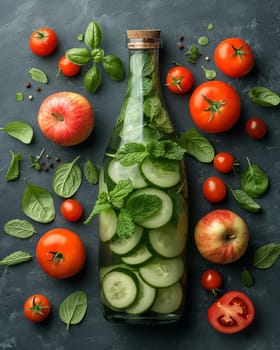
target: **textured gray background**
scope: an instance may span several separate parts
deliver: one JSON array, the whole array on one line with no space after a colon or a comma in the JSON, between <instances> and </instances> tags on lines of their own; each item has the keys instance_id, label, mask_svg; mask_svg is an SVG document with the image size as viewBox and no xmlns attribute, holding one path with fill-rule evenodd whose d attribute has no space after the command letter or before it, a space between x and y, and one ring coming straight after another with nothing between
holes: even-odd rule
<instances>
[{"instance_id":1,"label":"textured gray background","mask_svg":"<svg viewBox=\"0 0 280 350\"><path fill-rule=\"evenodd\" d=\"M73 0L64 1L16 0L1 0L0 7L0 85L0 126L14 120L25 120L33 125L35 132L34 142L26 147L1 132L0 163L0 189L1 227L9 220L15 218L25 218L20 203L25 178L32 183L51 189L51 173L38 173L29 168L28 156L38 154L44 146L52 156L58 155L66 162L81 154L80 165L89 158L99 165L125 92L126 82L111 82L104 74L102 87L94 97L85 92L81 76L71 79L55 76L57 60L68 48L81 45L76 41L77 34L84 31L90 20L98 21L102 27L104 36L103 47L106 53L113 53L121 57L127 68L128 58L125 42L127 29L161 28L164 45L160 55L160 69L163 80L174 59L192 69L197 84L205 80L199 64L193 66L187 63L183 51L177 50L177 37L184 34L186 48L197 43L198 36L207 35L210 39L210 44L201 50L211 57L215 46L223 37L240 36L249 42L255 54L256 63L253 72L243 79L231 80L218 73L217 79L228 81L239 91L242 102L242 114L239 122L231 131L220 135L207 135L218 151L231 150L244 168L246 156L263 168L271 179L270 190L260 202L263 207L262 213L250 214L238 207L230 196L222 205L214 206L204 200L201 193L201 184L206 177L217 174L211 165L204 165L187 156L191 204L190 213L190 236L188 250L188 262L189 272L186 307L183 320L176 325L160 327L143 327L112 324L105 321L101 313L98 294L97 262L98 252L97 223L95 218L89 226L66 223L58 213L54 222L47 226L34 223L38 234L30 239L22 241L6 236L1 228L0 245L0 258L17 249L30 251L34 255L36 243L41 234L52 227L67 227L77 231L86 244L88 257L86 267L78 276L64 281L51 279L42 272L34 259L29 263L11 268L0 267L0 349L41 350L104 349L185 349L208 350L245 348L249 350L273 350L280 349L278 316L280 288L279 277L279 261L272 269L265 271L252 270L256 280L255 286L248 290L242 284L240 275L243 264L251 268L253 250L260 245L271 242L279 242L279 146L279 108L262 108L254 105L248 100L247 91L253 85L263 85L279 92L280 27L280 6L278 0L253 1L191 0L107 1ZM93 135L83 144L74 148L61 148L50 143L41 135L36 122L37 110L43 99L50 94L61 90L72 90L83 94L89 98L94 107L96 115L96 126ZM192 235L194 225L201 216L217 207L232 209L241 215L248 223L251 234L250 245L244 258L229 266L215 266L203 260L196 251ZM236 289L248 293L256 305L256 319L252 326L243 333L230 336L219 334L209 326L206 316L208 307L215 299L200 286L200 277L203 271L211 267L216 267L224 275L224 290ZM86 290L88 297L88 311L83 322L67 331L58 317L58 307L65 296L78 289ZM59 36L59 46L54 54L47 58L36 57L29 51L28 38L32 30L43 25L53 27ZM33 324L25 320L22 311L24 300L31 294L40 292L48 296L53 304L53 311L49 319L42 324ZM163 87L166 102L176 128L180 132L194 126L187 112L188 97L172 95ZM32 67L38 67L48 74L50 81L39 94L32 90L35 98L31 101L15 102L16 91L25 91L24 85L28 78L28 70ZM244 133L244 121L251 116L260 116L268 122L269 136L260 142L249 139ZM22 163L20 179L12 183L6 183L4 177L10 158L9 149L22 153L25 159ZM97 189L84 182L76 197L83 203L87 216L96 197ZM239 187L239 177L228 175L223 178L233 187ZM215 24L215 30L208 32L204 26L205 22ZM61 200L57 196L55 202L58 210ZM214 67L213 59L208 65Z\"/></svg>"}]
</instances>

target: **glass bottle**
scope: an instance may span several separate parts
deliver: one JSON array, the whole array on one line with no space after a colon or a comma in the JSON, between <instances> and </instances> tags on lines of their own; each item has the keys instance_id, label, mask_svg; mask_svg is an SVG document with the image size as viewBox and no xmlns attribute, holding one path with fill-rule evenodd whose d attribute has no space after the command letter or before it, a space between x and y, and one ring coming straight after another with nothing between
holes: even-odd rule
<instances>
[{"instance_id":1,"label":"glass bottle","mask_svg":"<svg viewBox=\"0 0 280 350\"><path fill-rule=\"evenodd\" d=\"M127 44L130 59L128 84L122 107L106 149L100 176L98 200L96 204L96 211L99 215L99 272L102 309L106 320L138 324L158 324L175 322L181 318L184 303L186 274L185 255L188 228L187 185L183 159L184 151L178 144L175 132L162 97L159 74L159 66L160 30L127 30Z\"/></svg>"}]
</instances>

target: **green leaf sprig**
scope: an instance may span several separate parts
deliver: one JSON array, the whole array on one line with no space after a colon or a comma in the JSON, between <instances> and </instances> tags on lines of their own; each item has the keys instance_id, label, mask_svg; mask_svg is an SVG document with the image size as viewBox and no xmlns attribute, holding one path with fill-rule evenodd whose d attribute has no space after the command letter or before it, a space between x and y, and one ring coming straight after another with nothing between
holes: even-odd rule
<instances>
[{"instance_id":1,"label":"green leaf sprig","mask_svg":"<svg viewBox=\"0 0 280 350\"><path fill-rule=\"evenodd\" d=\"M99 69L97 65L101 64L105 72L110 76L112 80L123 80L125 76L125 71L124 66L120 58L114 55L105 55L104 50L100 46L103 40L103 34L100 25L96 22L93 21L88 24L84 37L84 42L87 47L85 48L73 48L66 51L66 55L69 60L74 63L80 65L86 65L92 63L91 67L86 73L84 77L84 86L88 92L95 93L99 87L101 83L101 74Z\"/></svg>"},{"instance_id":2,"label":"green leaf sprig","mask_svg":"<svg viewBox=\"0 0 280 350\"><path fill-rule=\"evenodd\" d=\"M202 55L199 49L196 45L193 45L189 48L190 49L183 54L187 57L188 62L195 64L198 60L201 55Z\"/></svg>"}]
</instances>

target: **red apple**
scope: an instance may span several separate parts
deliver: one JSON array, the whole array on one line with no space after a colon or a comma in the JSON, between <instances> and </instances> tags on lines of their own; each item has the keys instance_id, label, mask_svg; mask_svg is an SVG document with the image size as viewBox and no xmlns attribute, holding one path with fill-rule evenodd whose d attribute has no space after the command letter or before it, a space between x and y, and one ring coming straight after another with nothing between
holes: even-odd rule
<instances>
[{"instance_id":1,"label":"red apple","mask_svg":"<svg viewBox=\"0 0 280 350\"><path fill-rule=\"evenodd\" d=\"M240 258L246 251L249 239L249 233L247 225L241 217L232 211L219 209L210 212L200 219L196 225L194 233L195 243L201 255L208 260L215 263L224 264L230 263Z\"/></svg>"},{"instance_id":2,"label":"red apple","mask_svg":"<svg viewBox=\"0 0 280 350\"><path fill-rule=\"evenodd\" d=\"M38 112L38 123L41 130L46 137L53 142L63 146L71 146L76 145L84 141L91 133L94 127L95 121L93 108L88 100L83 96L77 93L64 91L52 94L43 101Z\"/></svg>"}]
</instances>

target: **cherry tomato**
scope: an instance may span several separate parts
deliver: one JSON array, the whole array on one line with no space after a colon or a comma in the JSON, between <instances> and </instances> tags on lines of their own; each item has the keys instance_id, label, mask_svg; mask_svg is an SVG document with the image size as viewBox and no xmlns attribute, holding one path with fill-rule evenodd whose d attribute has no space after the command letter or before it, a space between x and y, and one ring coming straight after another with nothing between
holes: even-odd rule
<instances>
[{"instance_id":1,"label":"cherry tomato","mask_svg":"<svg viewBox=\"0 0 280 350\"><path fill-rule=\"evenodd\" d=\"M63 201L61 205L61 213L63 217L67 220L71 222L75 222L79 220L82 216L83 214L83 208L81 204L81 203L74 199L67 199Z\"/></svg>"},{"instance_id":2,"label":"cherry tomato","mask_svg":"<svg viewBox=\"0 0 280 350\"><path fill-rule=\"evenodd\" d=\"M58 279L66 278L77 274L82 268L85 262L86 256L85 248L83 243L79 236L74 232L70 230L62 228L55 228L48 231L41 237L36 246L36 255L38 262L41 267L48 275Z\"/></svg>"},{"instance_id":3,"label":"cherry tomato","mask_svg":"<svg viewBox=\"0 0 280 350\"><path fill-rule=\"evenodd\" d=\"M35 54L39 56L47 56L51 54L55 49L57 45L58 41L57 36L54 30L50 28L46 27L41 27L34 31L31 35L29 39L29 44L31 51Z\"/></svg>"},{"instance_id":4,"label":"cherry tomato","mask_svg":"<svg viewBox=\"0 0 280 350\"><path fill-rule=\"evenodd\" d=\"M256 117L253 117L248 119L245 125L245 129L247 133L251 138L256 139L261 139L265 137L267 133L267 127L265 122L261 119Z\"/></svg>"},{"instance_id":5,"label":"cherry tomato","mask_svg":"<svg viewBox=\"0 0 280 350\"><path fill-rule=\"evenodd\" d=\"M62 72L62 74L68 77L70 77L74 76L78 74L80 70L80 66L72 62L64 55L59 59L58 64L59 72Z\"/></svg>"},{"instance_id":6,"label":"cherry tomato","mask_svg":"<svg viewBox=\"0 0 280 350\"><path fill-rule=\"evenodd\" d=\"M218 271L214 270L207 270L202 274L201 281L202 285L205 289L210 291L215 295L217 295L217 292L219 292L222 285L223 279L222 281L222 276Z\"/></svg>"},{"instance_id":7,"label":"cherry tomato","mask_svg":"<svg viewBox=\"0 0 280 350\"><path fill-rule=\"evenodd\" d=\"M190 114L197 127L206 132L213 133L217 133L226 131L233 127L239 118L241 107L240 98L237 92L227 83L220 81L209 81L201 84L194 90L190 98L189 107Z\"/></svg>"},{"instance_id":8,"label":"cherry tomato","mask_svg":"<svg viewBox=\"0 0 280 350\"><path fill-rule=\"evenodd\" d=\"M220 152L215 155L213 162L215 169L221 173L228 173L235 169L236 168L238 164L235 160L232 154L227 152Z\"/></svg>"},{"instance_id":9,"label":"cherry tomato","mask_svg":"<svg viewBox=\"0 0 280 350\"><path fill-rule=\"evenodd\" d=\"M46 319L50 313L51 309L51 305L48 299L48 298L41 294L35 294L28 297L24 304L24 314L28 320L35 322L40 322Z\"/></svg>"},{"instance_id":10,"label":"cherry tomato","mask_svg":"<svg viewBox=\"0 0 280 350\"><path fill-rule=\"evenodd\" d=\"M227 38L218 44L215 50L214 55L214 59L217 66L224 74L230 77L235 78L241 77L249 73L252 69L254 65L254 56L250 46L243 40L239 38Z\"/></svg>"},{"instance_id":11,"label":"cherry tomato","mask_svg":"<svg viewBox=\"0 0 280 350\"><path fill-rule=\"evenodd\" d=\"M227 191L226 186L223 180L218 177L213 176L208 178L204 181L202 189L203 189L203 193L205 197L209 202L213 203L217 203L223 201L226 196Z\"/></svg>"},{"instance_id":12,"label":"cherry tomato","mask_svg":"<svg viewBox=\"0 0 280 350\"><path fill-rule=\"evenodd\" d=\"M186 68L182 66L178 66L171 68L168 72L166 76L166 84L169 90L174 93L177 94L184 94L188 92L192 87L194 82L194 79L191 71Z\"/></svg>"},{"instance_id":13,"label":"cherry tomato","mask_svg":"<svg viewBox=\"0 0 280 350\"><path fill-rule=\"evenodd\" d=\"M225 334L231 334L239 332L243 330L249 326L253 322L255 315L255 310L254 305L250 298L245 294L241 292L237 291L231 291L226 293L212 304L208 310L208 319L212 327L213 327L218 331Z\"/></svg>"}]
</instances>

